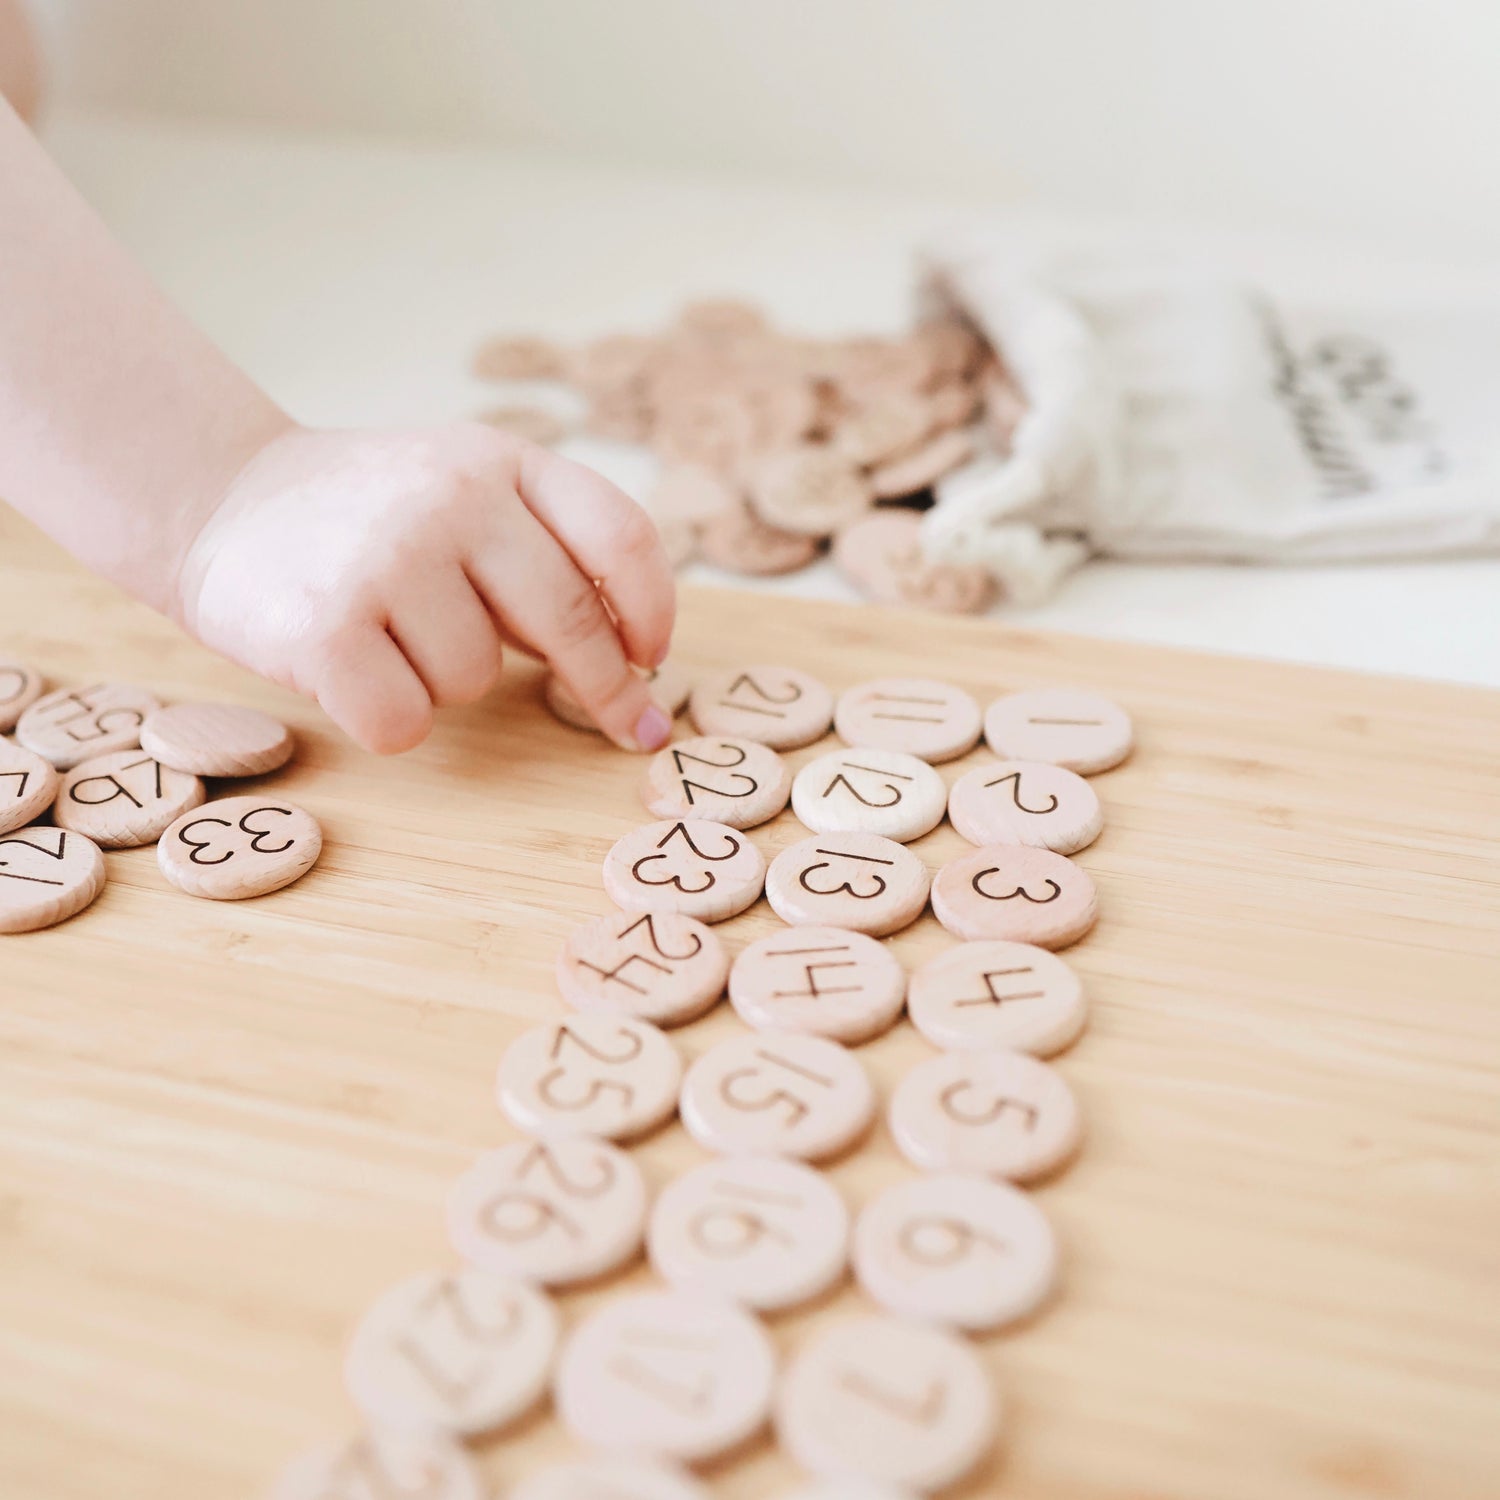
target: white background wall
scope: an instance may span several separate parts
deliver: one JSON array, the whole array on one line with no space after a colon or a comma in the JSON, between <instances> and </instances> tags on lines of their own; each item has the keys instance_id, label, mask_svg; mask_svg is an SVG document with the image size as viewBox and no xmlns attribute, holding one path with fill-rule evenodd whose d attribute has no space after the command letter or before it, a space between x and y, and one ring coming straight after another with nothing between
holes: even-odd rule
<instances>
[{"instance_id":1,"label":"white background wall","mask_svg":"<svg viewBox=\"0 0 1500 1500\"><path fill-rule=\"evenodd\" d=\"M982 196L994 201L1352 234L1396 247L1469 259L1500 257L1500 0L695 0L38 0L63 102L280 126L496 144L598 159Z\"/></svg>"}]
</instances>

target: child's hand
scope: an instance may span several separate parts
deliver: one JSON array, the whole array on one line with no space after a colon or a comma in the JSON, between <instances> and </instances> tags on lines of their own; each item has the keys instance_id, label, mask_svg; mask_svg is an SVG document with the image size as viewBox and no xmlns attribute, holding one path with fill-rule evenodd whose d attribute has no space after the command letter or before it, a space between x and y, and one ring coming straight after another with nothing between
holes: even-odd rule
<instances>
[{"instance_id":1,"label":"child's hand","mask_svg":"<svg viewBox=\"0 0 1500 1500\"><path fill-rule=\"evenodd\" d=\"M270 442L238 477L193 541L177 577L174 606L180 620L207 645L259 673L316 698L331 718L363 746L383 754L409 749L428 734L434 707L472 702L490 690L500 673L503 642L546 658L613 740L627 748L654 750L669 738L670 724L633 668L657 666L668 651L674 616L674 579L650 521L621 491L598 475L545 449L475 424L408 432L315 432L293 427Z\"/></svg>"}]
</instances>

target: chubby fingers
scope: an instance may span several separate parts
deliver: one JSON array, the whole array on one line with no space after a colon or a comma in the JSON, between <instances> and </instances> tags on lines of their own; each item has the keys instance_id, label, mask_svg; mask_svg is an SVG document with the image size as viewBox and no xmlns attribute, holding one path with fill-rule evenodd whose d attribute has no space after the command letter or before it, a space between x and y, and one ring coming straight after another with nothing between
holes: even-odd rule
<instances>
[{"instance_id":1,"label":"chubby fingers","mask_svg":"<svg viewBox=\"0 0 1500 1500\"><path fill-rule=\"evenodd\" d=\"M316 680L311 684L314 696L331 719L362 747L378 754L395 754L412 748L424 739L432 726L433 712L430 695L406 656L383 627L373 621L365 621L342 628L327 642L321 657Z\"/></svg>"},{"instance_id":2,"label":"chubby fingers","mask_svg":"<svg viewBox=\"0 0 1500 1500\"><path fill-rule=\"evenodd\" d=\"M585 579L595 581L617 623L626 654L638 667L658 667L669 651L675 615L675 581L656 529L648 517L623 491L595 472L532 443L521 449L518 487L522 502L567 554Z\"/></svg>"},{"instance_id":3,"label":"chubby fingers","mask_svg":"<svg viewBox=\"0 0 1500 1500\"><path fill-rule=\"evenodd\" d=\"M655 750L670 738L671 722L650 696L645 680L632 668L598 589L529 509L515 502L498 508L494 523L469 565L470 580L502 626L546 658L602 730L620 746L634 750Z\"/></svg>"}]
</instances>

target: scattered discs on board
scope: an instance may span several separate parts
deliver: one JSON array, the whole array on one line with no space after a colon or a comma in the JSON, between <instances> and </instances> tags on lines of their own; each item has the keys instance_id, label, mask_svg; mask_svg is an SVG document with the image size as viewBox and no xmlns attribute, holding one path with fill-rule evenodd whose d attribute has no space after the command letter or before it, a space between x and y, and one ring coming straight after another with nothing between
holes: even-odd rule
<instances>
[{"instance_id":1,"label":"scattered discs on board","mask_svg":"<svg viewBox=\"0 0 1500 1500\"><path fill-rule=\"evenodd\" d=\"M538 1137L583 1136L620 1140L641 1136L674 1115L682 1074L681 1059L663 1032L650 1023L627 1016L581 1015L531 1028L513 1041L502 1056L496 1082L497 1101L516 1127Z\"/></svg>"},{"instance_id":2,"label":"scattered discs on board","mask_svg":"<svg viewBox=\"0 0 1500 1500\"><path fill-rule=\"evenodd\" d=\"M239 900L278 890L298 880L316 863L322 848L322 831L313 816L294 804L267 794L235 797L210 802L182 816L167 829L157 846L158 864L168 880L188 894L215 900Z\"/></svg>"},{"instance_id":3,"label":"scattered discs on board","mask_svg":"<svg viewBox=\"0 0 1500 1500\"><path fill-rule=\"evenodd\" d=\"M647 682L652 699L669 717L676 717L687 702L691 687L688 675L669 660L656 669L641 674ZM544 698L548 708L556 718L574 728L594 733L600 733L598 726L563 680L550 671L544 679Z\"/></svg>"},{"instance_id":4,"label":"scattered discs on board","mask_svg":"<svg viewBox=\"0 0 1500 1500\"><path fill-rule=\"evenodd\" d=\"M451 1439L433 1434L418 1438L383 1432L361 1434L353 1438L325 1443L299 1456L284 1470L272 1492L272 1500L486 1500L486 1487L471 1458Z\"/></svg>"},{"instance_id":5,"label":"scattered discs on board","mask_svg":"<svg viewBox=\"0 0 1500 1500\"><path fill-rule=\"evenodd\" d=\"M8 833L27 826L39 818L53 805L60 783L59 774L51 764L39 755L7 740L0 739L0 833Z\"/></svg>"},{"instance_id":6,"label":"scattered discs on board","mask_svg":"<svg viewBox=\"0 0 1500 1500\"><path fill-rule=\"evenodd\" d=\"M829 689L813 676L794 668L760 665L715 672L699 680L693 690L690 703L691 718L701 734L734 736L757 741L777 750L801 747L822 737L832 727L833 697Z\"/></svg>"},{"instance_id":7,"label":"scattered discs on board","mask_svg":"<svg viewBox=\"0 0 1500 1500\"><path fill-rule=\"evenodd\" d=\"M616 1298L586 1318L566 1344L556 1377L555 1398L561 1419L579 1441L598 1448L632 1451L685 1462L700 1462L739 1446L762 1428L770 1407L776 1360L769 1340L755 1318L722 1300L676 1292L651 1292Z\"/></svg>"},{"instance_id":8,"label":"scattered discs on board","mask_svg":"<svg viewBox=\"0 0 1500 1500\"><path fill-rule=\"evenodd\" d=\"M1030 1315L1046 1299L1057 1277L1057 1247L1049 1221L1029 1195L1007 1184L965 1174L947 1173L920 1177L888 1187L861 1211L854 1231L853 1262L859 1283L871 1298L891 1313L935 1321L972 1332L995 1329Z\"/></svg>"},{"instance_id":9,"label":"scattered discs on board","mask_svg":"<svg viewBox=\"0 0 1500 1500\"><path fill-rule=\"evenodd\" d=\"M458 1435L480 1434L508 1425L535 1405L547 1388L559 1336L557 1314L547 1297L521 1281L467 1268L457 1272L426 1272L410 1277L385 1292L366 1312L352 1336L345 1358L345 1381L352 1399L371 1423L393 1431L444 1431Z\"/></svg>"},{"instance_id":10,"label":"scattered discs on board","mask_svg":"<svg viewBox=\"0 0 1500 1500\"><path fill-rule=\"evenodd\" d=\"M955 783L948 797L948 817L962 837L974 845L1019 844L1044 848L1068 856L1092 844L1102 830L1103 820L1099 797L1084 778L1062 767L1040 762L1007 761L973 768Z\"/></svg>"},{"instance_id":11,"label":"scattered discs on board","mask_svg":"<svg viewBox=\"0 0 1500 1500\"><path fill-rule=\"evenodd\" d=\"M991 940L959 944L931 958L911 975L906 1004L915 1028L934 1045L949 1051L1012 1049L1047 1058L1074 1042L1085 1024L1087 1008L1079 976L1062 960L1047 950L1026 943Z\"/></svg>"},{"instance_id":12,"label":"scattered discs on board","mask_svg":"<svg viewBox=\"0 0 1500 1500\"><path fill-rule=\"evenodd\" d=\"M725 1298L766 1313L794 1306L820 1295L842 1275L848 1256L849 1216L841 1196L824 1175L799 1163L772 1157L740 1157L711 1161L679 1176L662 1190L651 1212L647 1235L648 1253L658 1276L680 1290Z\"/></svg>"},{"instance_id":13,"label":"scattered discs on board","mask_svg":"<svg viewBox=\"0 0 1500 1500\"><path fill-rule=\"evenodd\" d=\"M693 1062L685 1075L679 1107L684 1125L701 1146L724 1155L773 1155L820 1161L846 1150L866 1134L874 1118L877 1097L866 1070L848 1049L828 1039L786 1032L739 1034L720 1042Z\"/></svg>"},{"instance_id":14,"label":"scattered discs on board","mask_svg":"<svg viewBox=\"0 0 1500 1500\"><path fill-rule=\"evenodd\" d=\"M699 1483L677 1469L621 1455L560 1463L533 1473L508 1492L511 1500L710 1500L709 1492Z\"/></svg>"},{"instance_id":15,"label":"scattered discs on board","mask_svg":"<svg viewBox=\"0 0 1500 1500\"><path fill-rule=\"evenodd\" d=\"M16 725L16 737L23 746L42 756L60 771L69 770L84 760L139 746L140 730L147 716L161 705L153 695L131 684L107 683L76 690L62 689L36 699L21 714Z\"/></svg>"},{"instance_id":16,"label":"scattered discs on board","mask_svg":"<svg viewBox=\"0 0 1500 1500\"><path fill-rule=\"evenodd\" d=\"M992 576L980 566L929 562L923 554L920 515L910 510L883 509L871 513L842 530L834 540L832 555L836 568L869 599L886 605L922 607L945 613L977 613L992 604L996 590Z\"/></svg>"},{"instance_id":17,"label":"scattered discs on board","mask_svg":"<svg viewBox=\"0 0 1500 1500\"><path fill-rule=\"evenodd\" d=\"M751 828L776 816L787 804L791 787L791 773L780 755L759 741L722 736L703 736L674 743L657 752L648 763L642 791L644 805L656 818L703 818L739 829Z\"/></svg>"},{"instance_id":18,"label":"scattered discs on board","mask_svg":"<svg viewBox=\"0 0 1500 1500\"><path fill-rule=\"evenodd\" d=\"M1065 857L1042 848L995 844L974 850L945 865L931 884L934 915L948 931L965 940L1004 939L1052 949L1064 947L1084 937L1097 922L1097 895L1092 879L1082 867Z\"/></svg>"},{"instance_id":19,"label":"scattered discs on board","mask_svg":"<svg viewBox=\"0 0 1500 1500\"><path fill-rule=\"evenodd\" d=\"M1055 1069L1027 1054L1011 1051L945 1053L918 1064L897 1084L890 1102L889 1125L899 1150L915 1165L926 1170L983 1173L1024 1183L1048 1175L1074 1155L1081 1141L1081 1116L1073 1092Z\"/></svg>"},{"instance_id":20,"label":"scattered discs on board","mask_svg":"<svg viewBox=\"0 0 1500 1500\"><path fill-rule=\"evenodd\" d=\"M858 832L875 834L903 843L918 839L942 822L949 796L943 780L928 762L902 752L857 746L828 752L802 767L793 781L791 800L794 813L804 825L816 832Z\"/></svg>"},{"instance_id":21,"label":"scattered discs on board","mask_svg":"<svg viewBox=\"0 0 1500 1500\"><path fill-rule=\"evenodd\" d=\"M1083 775L1105 771L1121 763L1132 752L1134 736L1130 719L1118 705L1095 693L1075 689L1058 688L1026 691L1001 697L989 706L983 719L986 742L1004 760L1037 761L1059 765Z\"/></svg>"},{"instance_id":22,"label":"scattered discs on board","mask_svg":"<svg viewBox=\"0 0 1500 1500\"><path fill-rule=\"evenodd\" d=\"M973 1470L993 1445L1000 1413L982 1362L959 1337L926 1324L887 1316L865 1316L840 1323L817 1336L791 1360L779 1384L775 1412L776 1430L783 1446L802 1467L830 1479L859 1478L925 1492L945 1488Z\"/></svg>"},{"instance_id":23,"label":"scattered discs on board","mask_svg":"<svg viewBox=\"0 0 1500 1500\"><path fill-rule=\"evenodd\" d=\"M738 1015L754 1028L819 1035L848 1044L865 1041L888 1030L901 1015L908 982L900 962L883 943L862 933L829 927L805 926L771 934L742 949L729 974L729 997Z\"/></svg>"},{"instance_id":24,"label":"scattered discs on board","mask_svg":"<svg viewBox=\"0 0 1500 1500\"><path fill-rule=\"evenodd\" d=\"M292 756L294 745L292 733L284 724L259 710L223 703L191 702L160 708L148 715L140 730L140 747L170 768L204 777L233 778L261 775L282 767Z\"/></svg>"},{"instance_id":25,"label":"scattered discs on board","mask_svg":"<svg viewBox=\"0 0 1500 1500\"><path fill-rule=\"evenodd\" d=\"M931 879L923 862L905 846L874 834L837 832L814 835L784 850L774 860L765 879L766 898L779 916L792 926L833 926L883 937L914 922L926 905Z\"/></svg>"},{"instance_id":26,"label":"scattered discs on board","mask_svg":"<svg viewBox=\"0 0 1500 1500\"><path fill-rule=\"evenodd\" d=\"M475 353L472 364L473 373L481 379L494 380L531 380L560 378L565 372L565 359L562 351L550 341L527 335L499 336L486 340Z\"/></svg>"},{"instance_id":27,"label":"scattered discs on board","mask_svg":"<svg viewBox=\"0 0 1500 1500\"><path fill-rule=\"evenodd\" d=\"M639 1251L645 1222L646 1188L639 1169L629 1155L606 1142L585 1138L565 1138L542 1142L518 1141L486 1153L455 1182L448 1201L448 1224L451 1244L466 1261L482 1270L548 1285L564 1285L597 1277L626 1263Z\"/></svg>"},{"instance_id":28,"label":"scattered discs on board","mask_svg":"<svg viewBox=\"0 0 1500 1500\"><path fill-rule=\"evenodd\" d=\"M982 722L979 706L969 694L951 684L924 678L882 678L853 687L839 698L835 713L835 729L841 739L851 746L869 746L905 752L935 764L966 754L979 740Z\"/></svg>"},{"instance_id":29,"label":"scattered discs on board","mask_svg":"<svg viewBox=\"0 0 1500 1500\"><path fill-rule=\"evenodd\" d=\"M625 911L679 912L709 923L725 920L755 903L765 885L765 860L744 833L717 822L670 818L638 828L617 841L604 860L603 883L607 896Z\"/></svg>"},{"instance_id":30,"label":"scattered discs on board","mask_svg":"<svg viewBox=\"0 0 1500 1500\"><path fill-rule=\"evenodd\" d=\"M140 748L84 761L63 776L52 814L57 825L87 836L105 848L137 847L155 842L179 817L204 803L204 783L195 775L169 768Z\"/></svg>"},{"instance_id":31,"label":"scattered discs on board","mask_svg":"<svg viewBox=\"0 0 1500 1500\"><path fill-rule=\"evenodd\" d=\"M97 898L106 883L105 863L99 847L86 837L61 828L33 825L0 836L0 933L22 933L56 925L83 910Z\"/></svg>"},{"instance_id":32,"label":"scattered discs on board","mask_svg":"<svg viewBox=\"0 0 1500 1500\"><path fill-rule=\"evenodd\" d=\"M730 962L723 943L709 927L693 918L676 912L612 913L572 929L558 958L557 979L562 998L578 1009L601 1014L632 1015L662 1026L680 1025L706 1012L724 993Z\"/></svg>"},{"instance_id":33,"label":"scattered discs on board","mask_svg":"<svg viewBox=\"0 0 1500 1500\"><path fill-rule=\"evenodd\" d=\"M23 711L41 697L45 689L44 680L39 672L25 664L0 659L0 733L6 733L13 729Z\"/></svg>"}]
</instances>

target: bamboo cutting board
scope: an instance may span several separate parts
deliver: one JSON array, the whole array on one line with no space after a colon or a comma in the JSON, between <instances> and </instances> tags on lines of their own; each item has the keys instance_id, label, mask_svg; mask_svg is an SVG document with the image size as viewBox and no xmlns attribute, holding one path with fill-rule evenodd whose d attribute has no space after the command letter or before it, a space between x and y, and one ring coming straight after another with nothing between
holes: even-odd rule
<instances>
[{"instance_id":1,"label":"bamboo cutting board","mask_svg":"<svg viewBox=\"0 0 1500 1500\"><path fill-rule=\"evenodd\" d=\"M1044 1500L1479 1500L1500 1486L1500 694L1010 631L998 625L697 591L683 598L680 654L694 665L786 660L843 687L872 674L941 674L984 698L1028 684L1097 684L1134 714L1141 745L1128 765L1098 779L1107 830L1080 858L1101 887L1100 928L1070 953L1094 1000L1091 1027L1059 1065L1082 1099L1089 1137L1077 1165L1038 1193L1066 1251L1064 1291L1032 1324L982 1342L1009 1411L1004 1454L960 1493ZM225 666L7 520L0 520L0 649L38 662L56 682L133 679L169 698L207 695L260 705L296 724L302 749L276 786L324 822L324 861L296 888L244 905L197 902L166 887L149 849L109 855L110 884L97 906L61 929L0 940L0 1487L7 1500L225 1500L259 1493L287 1455L354 1420L340 1389L340 1344L362 1308L393 1279L448 1259L441 1216L445 1187L479 1150L511 1136L490 1097L495 1060L523 1024L559 1013L550 967L567 927L606 908L597 872L610 841L640 821L639 763L549 719L524 666L488 704L454 714L418 753L385 762L355 752L302 703ZM545 1413L483 1452L497 1491L568 1445ZM792 1469L765 1443L708 1476L723 1496L765 1496L790 1488ZM883 1130L830 1172L853 1204L906 1173ZM905 1025L860 1050L883 1093L928 1047ZM772 1325L784 1352L863 1302L848 1290ZM675 1124L638 1149L653 1185L703 1156ZM724 1006L674 1036L689 1058L741 1024ZM908 966L950 943L929 915L893 944ZM722 929L734 949L776 924L763 904ZM914 846L933 868L964 847L946 826ZM568 1322L646 1271L561 1301ZM752 836L769 856L798 836L789 813Z\"/></svg>"}]
</instances>

